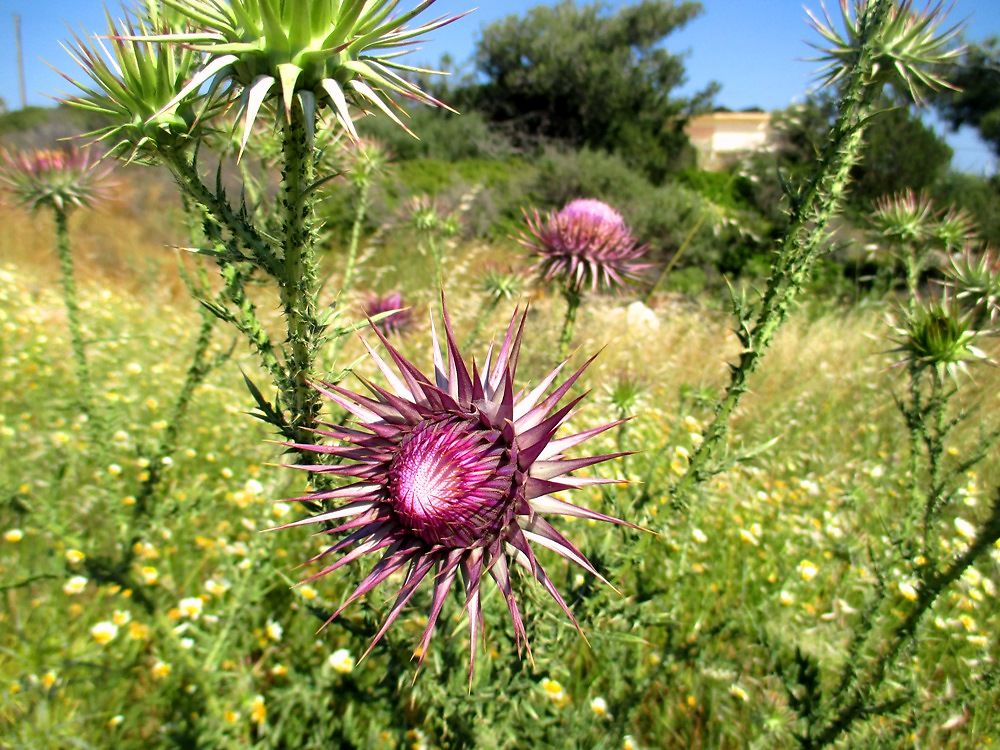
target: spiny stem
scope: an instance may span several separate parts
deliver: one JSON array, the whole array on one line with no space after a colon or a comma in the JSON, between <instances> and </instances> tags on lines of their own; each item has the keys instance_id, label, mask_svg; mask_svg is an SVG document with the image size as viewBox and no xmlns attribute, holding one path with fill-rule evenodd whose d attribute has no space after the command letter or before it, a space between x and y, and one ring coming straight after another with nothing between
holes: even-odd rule
<instances>
[{"instance_id":1,"label":"spiny stem","mask_svg":"<svg viewBox=\"0 0 1000 750\"><path fill-rule=\"evenodd\" d=\"M314 129L306 121L307 116L300 105L293 108L291 119L284 125L282 146L284 158L280 199L284 213L283 238L283 263L278 277L281 300L287 328L287 343L284 361L286 384L285 404L291 411L291 420L299 442L309 442L309 429L315 426L319 410L319 393L308 384L323 327L318 317L318 265L314 249L315 237L313 229L314 203L311 187L315 179L315 161L313 149L308 134Z\"/></svg>"},{"instance_id":2,"label":"spiny stem","mask_svg":"<svg viewBox=\"0 0 1000 750\"><path fill-rule=\"evenodd\" d=\"M342 296L352 288L354 278L362 228L367 214L370 189L371 185L369 179L364 179L359 183L354 220L352 226L348 249L348 255L341 292Z\"/></svg>"},{"instance_id":3,"label":"spiny stem","mask_svg":"<svg viewBox=\"0 0 1000 750\"><path fill-rule=\"evenodd\" d=\"M567 306L559 342L559 356L560 360L565 360L568 355L570 345L572 341L577 312L581 302L581 294L568 286L563 291L564 300L566 300Z\"/></svg>"},{"instance_id":4,"label":"spiny stem","mask_svg":"<svg viewBox=\"0 0 1000 750\"><path fill-rule=\"evenodd\" d=\"M464 342L462 348L466 350L470 349L478 339L486 323L490 318L498 306L500 299L492 295L480 310L477 316L473 329Z\"/></svg>"},{"instance_id":5,"label":"spiny stem","mask_svg":"<svg viewBox=\"0 0 1000 750\"><path fill-rule=\"evenodd\" d=\"M83 336L76 290L66 211L61 208L54 208L56 247L60 265L60 278L67 315L71 346L76 366L79 407L89 420L95 419L92 381ZM91 427L96 430L96 425L91 421Z\"/></svg>"},{"instance_id":6,"label":"spiny stem","mask_svg":"<svg viewBox=\"0 0 1000 750\"><path fill-rule=\"evenodd\" d=\"M137 494L134 509L135 516L140 517L145 514L147 504L163 476L164 460L176 450L178 436L195 391L212 369L211 363L206 358L211 341L215 320L208 311L201 311L201 323L183 385L176 398L164 434L154 458L149 467L148 475Z\"/></svg>"},{"instance_id":7,"label":"spiny stem","mask_svg":"<svg viewBox=\"0 0 1000 750\"><path fill-rule=\"evenodd\" d=\"M806 279L818 254L829 221L838 211L853 167L860 158L866 121L871 114L880 87L868 82L876 53L875 41L880 37L893 7L892 0L881 0L867 7L862 32L863 42L849 79L830 138L820 157L815 175L793 199L790 225L781 242L780 250L744 351L737 365L731 366L730 383L700 446L692 457L687 473L670 489L674 507L683 507L692 488L719 470L712 465L725 443L730 419L747 388L747 381L755 371Z\"/></svg>"},{"instance_id":8,"label":"spiny stem","mask_svg":"<svg viewBox=\"0 0 1000 750\"><path fill-rule=\"evenodd\" d=\"M251 260L273 274L278 266L273 250L269 244L251 223L233 209L225 197L208 188L195 167L182 152L169 151L164 154L165 161L183 193L196 202L211 218L228 231L241 244L251 252Z\"/></svg>"},{"instance_id":9,"label":"spiny stem","mask_svg":"<svg viewBox=\"0 0 1000 750\"><path fill-rule=\"evenodd\" d=\"M945 571L939 574L930 574L922 583L917 600L907 616L892 632L883 651L877 658L874 665L855 685L844 701L837 701L842 707L833 718L816 733L811 733L800 740L800 745L809 750L814 750L831 744L851 728L855 721L870 713L869 701L884 682L886 674L903 648L913 640L921 619L948 587L957 580L985 553L1000 539L1000 487L995 493L990 516L979 530L975 539L965 552L955 559Z\"/></svg>"}]
</instances>

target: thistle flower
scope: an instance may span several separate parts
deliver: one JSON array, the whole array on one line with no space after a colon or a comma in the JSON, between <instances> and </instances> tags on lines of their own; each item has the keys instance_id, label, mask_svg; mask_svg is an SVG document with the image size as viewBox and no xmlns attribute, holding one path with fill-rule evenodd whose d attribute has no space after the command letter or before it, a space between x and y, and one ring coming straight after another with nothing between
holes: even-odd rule
<instances>
[{"instance_id":1,"label":"thistle flower","mask_svg":"<svg viewBox=\"0 0 1000 750\"><path fill-rule=\"evenodd\" d=\"M870 226L881 236L896 245L914 245L930 238L935 228L933 203L925 193L916 194L910 189L891 195L884 196L876 201L873 213L869 219Z\"/></svg>"},{"instance_id":2,"label":"thistle flower","mask_svg":"<svg viewBox=\"0 0 1000 750\"><path fill-rule=\"evenodd\" d=\"M444 237L451 237L458 233L459 227L458 219L455 212L450 212L445 209L432 197L428 195L420 195L412 198L407 202L405 209L411 225L419 232L427 234L438 234Z\"/></svg>"},{"instance_id":3,"label":"thistle flower","mask_svg":"<svg viewBox=\"0 0 1000 750\"><path fill-rule=\"evenodd\" d=\"M369 346L369 352L390 386L388 390L363 380L372 398L325 383L315 387L361 422L358 427L335 427L318 433L343 442L345 446L293 445L296 449L345 459L342 464L297 466L301 470L353 478L352 484L297 499L304 501L348 501L336 509L280 528L351 519L326 533L347 535L311 562L354 548L304 581L311 582L371 553L381 553L381 558L328 622L397 571L408 571L394 603L367 651L376 646L424 579L433 578L433 594L427 625L416 653L422 662L449 591L461 573L470 628L470 680L473 672L477 639L482 626L481 585L486 574L493 578L507 603L519 652L528 648L526 628L512 588L511 565L526 569L543 586L578 629L575 617L536 557L533 544L551 550L604 581L595 568L544 516L558 514L624 525L632 525L553 497L554 493L618 480L567 476L570 472L616 458L622 453L569 459L563 452L621 423L613 422L554 440L555 431L569 418L582 396L558 407L590 361L553 390L549 390L564 365L560 365L530 391L515 391L514 382L526 315L513 316L498 353L491 346L482 373L474 363L470 370L463 360L445 308L446 362L432 328L435 373L429 378L391 346L378 328L373 328L395 365L396 372Z\"/></svg>"},{"instance_id":4,"label":"thistle flower","mask_svg":"<svg viewBox=\"0 0 1000 750\"><path fill-rule=\"evenodd\" d=\"M13 154L0 148L0 186L10 192L17 203L34 211L42 207L49 207L60 212L64 212L74 207L89 207L108 196L109 185L107 179L110 169L98 167L90 151L73 148L54 150L37 150Z\"/></svg>"},{"instance_id":5,"label":"thistle flower","mask_svg":"<svg viewBox=\"0 0 1000 750\"><path fill-rule=\"evenodd\" d=\"M578 295L588 286L592 291L618 289L628 280L636 279L640 271L648 266L636 262L647 250L646 246L639 245L620 214L608 205L593 199L579 199L571 202L558 212L550 213L544 221L536 210L532 214L524 213L529 230L517 240L539 258L532 269L546 282L557 280L571 293Z\"/></svg>"},{"instance_id":6,"label":"thistle flower","mask_svg":"<svg viewBox=\"0 0 1000 750\"><path fill-rule=\"evenodd\" d=\"M950 253L959 251L976 240L975 222L967 211L951 207L941 215L931 229L933 238L944 252Z\"/></svg>"},{"instance_id":7,"label":"thistle flower","mask_svg":"<svg viewBox=\"0 0 1000 750\"><path fill-rule=\"evenodd\" d=\"M83 94L64 100L70 106L100 115L109 122L106 126L86 134L100 141L112 141L108 153L116 155L129 150L128 160L151 161L158 148L177 148L189 142L200 118L214 114L214 109L205 110L207 99L194 90L176 96L199 65L201 54L189 48L179 47L165 48L135 40L153 33L153 27L159 20L155 3L151 3L152 18L135 20L127 18L116 23L108 14L108 43L96 36L90 44L74 34L72 43L62 46L87 75L83 82L61 74Z\"/></svg>"},{"instance_id":8,"label":"thistle flower","mask_svg":"<svg viewBox=\"0 0 1000 750\"><path fill-rule=\"evenodd\" d=\"M366 316L373 319L381 315L385 316L372 321L374 326L385 335L397 335L409 328L412 322L411 311L405 307L402 295L399 291L393 291L384 295L372 294L368 296L364 306Z\"/></svg>"},{"instance_id":9,"label":"thistle flower","mask_svg":"<svg viewBox=\"0 0 1000 750\"><path fill-rule=\"evenodd\" d=\"M963 314L946 294L940 299L921 303L903 317L902 322L894 328L897 346L892 352L899 352L903 355L896 366L907 365L918 369L931 368L941 374L946 374L954 379L961 372L967 372L967 363L971 361L987 361L987 355L973 344L980 333L971 329L969 314Z\"/></svg>"},{"instance_id":10,"label":"thistle flower","mask_svg":"<svg viewBox=\"0 0 1000 750\"><path fill-rule=\"evenodd\" d=\"M482 282L482 289L489 299L491 304L512 300L520 294L522 283L521 277L515 273L495 268L488 268Z\"/></svg>"},{"instance_id":11,"label":"thistle flower","mask_svg":"<svg viewBox=\"0 0 1000 750\"><path fill-rule=\"evenodd\" d=\"M141 36L142 40L185 45L206 55L204 65L175 98L175 102L212 80L212 89L238 100L247 138L263 104L273 101L290 117L296 98L308 116L325 104L350 136L358 138L349 105L378 109L409 133L391 106L406 114L389 96L394 93L431 106L446 106L400 75L438 73L402 64L396 60L417 37L454 21L462 16L440 17L410 30L405 25L433 4L434 0L423 0L410 11L391 17L400 0L163 0L197 31Z\"/></svg>"},{"instance_id":12,"label":"thistle flower","mask_svg":"<svg viewBox=\"0 0 1000 750\"><path fill-rule=\"evenodd\" d=\"M912 0L894 2L883 36L875 41L877 48L871 83L890 83L907 90L914 101L921 102L925 89L955 88L940 75L940 68L954 60L962 53L962 48L953 46L961 31L961 23L942 29L944 14L943 3L929 4L921 11L914 11ZM873 3L869 0L841 0L840 7L844 33L837 32L833 19L823 6L823 21L807 10L811 25L829 43L829 47L810 44L823 54L814 60L826 63L818 73L825 85L836 85L852 70L868 30L863 23Z\"/></svg>"},{"instance_id":13,"label":"thistle flower","mask_svg":"<svg viewBox=\"0 0 1000 750\"><path fill-rule=\"evenodd\" d=\"M946 274L947 279L946 284L956 291L956 299L966 301L974 308L983 310L992 322L996 322L1000 314L1000 257L992 248L986 247L976 256L968 246L962 256L952 256Z\"/></svg>"}]
</instances>

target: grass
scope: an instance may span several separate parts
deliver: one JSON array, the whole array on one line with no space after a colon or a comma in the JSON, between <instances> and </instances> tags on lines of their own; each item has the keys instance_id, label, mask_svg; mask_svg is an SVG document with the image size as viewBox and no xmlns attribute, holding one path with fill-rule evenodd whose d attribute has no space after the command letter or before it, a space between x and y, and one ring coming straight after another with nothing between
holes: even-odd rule
<instances>
[{"instance_id":1,"label":"grass","mask_svg":"<svg viewBox=\"0 0 1000 750\"><path fill-rule=\"evenodd\" d=\"M641 523L656 535L568 522L560 525L623 593L621 598L549 556L542 558L582 621L590 649L528 581L519 580L535 661L518 660L500 596L486 595L487 645L470 694L466 684L467 636L454 601L415 686L408 659L423 626L426 595L365 662L357 663L386 603L380 593L319 634L316 628L360 574L352 569L293 590L300 564L322 544L303 531L259 532L300 512L279 501L303 490L301 475L274 465L282 459L261 425L246 415L252 404L239 371L255 372L249 353L239 350L202 385L149 514L136 516L134 501L181 381L198 319L164 247L180 240L166 185L136 215L123 204L74 218L73 226L85 331L108 434L93 442L72 410L74 387L47 223L1 208L3 267L0 271L0 530L0 745L14 747L624 747L793 747L801 682L787 672L797 648L827 684L833 681L876 575L885 575L893 606L887 623L906 612L908 569L880 565L905 498L905 433L889 393L901 387L901 374L887 369L884 310L879 303L817 316L798 313L778 338L736 419L733 446L746 450L777 442L702 488L689 516L681 518L667 506L669 482L682 474L738 346L725 318L701 305L661 298L653 315L620 299L586 302L578 326L577 359L603 346L605 351L581 385L594 390L573 426L596 424L616 415L610 392L621 378L637 382L641 397L624 432L602 436L596 449L641 451L610 471L625 471L634 484L608 492L581 493L586 504ZM999 551L939 602L922 627L920 643L891 674L890 693L911 699L899 711L865 722L851 737L851 747L985 747L996 741ZM402 288L418 307L417 324L400 341L405 353L427 366L429 260L393 244L375 250L360 287ZM509 248L459 245L452 248L451 301L462 340L482 306L474 291L479 268ZM533 299L521 379L529 383L551 366L564 304L558 295ZM953 516L973 521L1000 478L996 457L969 477ZM1000 386L996 368L979 368L965 403L995 423L988 401ZM126 573L134 588L101 579L101 562L119 560L130 544L136 554ZM976 438L975 418L960 431L949 460L958 461ZM965 544L960 528L949 523L940 541L946 553ZM501 304L486 331L496 331L511 310ZM353 361L363 350L353 341L340 361ZM228 333L218 332L214 351L229 349Z\"/></svg>"}]
</instances>

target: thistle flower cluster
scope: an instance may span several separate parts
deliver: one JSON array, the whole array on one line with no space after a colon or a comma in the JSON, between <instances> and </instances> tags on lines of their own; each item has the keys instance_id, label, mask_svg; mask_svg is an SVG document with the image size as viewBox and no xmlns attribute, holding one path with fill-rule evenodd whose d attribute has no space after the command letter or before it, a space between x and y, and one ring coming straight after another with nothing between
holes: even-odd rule
<instances>
[{"instance_id":1,"label":"thistle flower cluster","mask_svg":"<svg viewBox=\"0 0 1000 750\"><path fill-rule=\"evenodd\" d=\"M442 356L432 320L434 373L429 377L401 355L373 325L395 368L369 347L370 354L389 385L387 389L363 380L371 396L354 393L336 385L317 384L321 393L357 418L359 425L319 430L319 434L340 442L341 446L292 444L287 447L343 460L341 464L295 466L311 473L348 477L352 483L296 500L344 503L328 512L280 527L342 523L326 533L345 536L310 562L324 561L338 553L346 553L307 579L311 582L367 555L381 555L359 586L330 617L331 622L353 603L397 572L407 571L394 603L368 650L381 639L426 578L434 580L428 622L417 652L422 663L448 594L461 575L470 630L470 680L474 666L476 644L482 628L481 587L486 575L494 579L509 609L519 652L528 648L527 632L512 586L511 567L521 567L537 580L578 629L579 625L561 594L534 554L534 545L553 551L604 582L597 570L545 517L563 515L617 524L630 524L557 498L555 494L581 487L617 482L612 479L567 476L572 472L624 455L620 453L568 459L564 452L621 423L617 421L557 439L554 434L571 417L582 396L559 407L590 361L553 389L561 364L532 389L517 391L514 385L526 314L513 316L498 352L491 347L482 370L464 363L445 307L446 356Z\"/></svg>"},{"instance_id":2,"label":"thistle flower cluster","mask_svg":"<svg viewBox=\"0 0 1000 750\"><path fill-rule=\"evenodd\" d=\"M530 214L526 212L527 232L518 237L518 241L538 258L532 270L545 282L559 282L568 292L578 295L588 288L592 291L613 291L638 278L641 271L649 266L637 262L647 252L647 247L639 244L621 215L605 203L591 199L579 199L571 202L559 211L550 213L544 220L536 210Z\"/></svg>"},{"instance_id":3,"label":"thistle flower cluster","mask_svg":"<svg viewBox=\"0 0 1000 750\"><path fill-rule=\"evenodd\" d=\"M26 208L35 211L43 207L48 207L60 212L65 212L75 207L88 207L108 197L110 185L107 179L111 168L98 166L98 161L92 152L73 148L13 153L0 149L0 186L12 195L16 202Z\"/></svg>"},{"instance_id":4,"label":"thistle flower cluster","mask_svg":"<svg viewBox=\"0 0 1000 750\"><path fill-rule=\"evenodd\" d=\"M874 40L876 50L870 85L891 84L908 92L914 101L920 102L926 90L954 88L941 74L942 67L954 61L962 53L962 48L954 46L961 32L961 24L943 28L944 9L942 3L928 4L921 12L913 9L913 0L892 3L888 21ZM837 85L855 68L868 32L864 24L874 0L840 0L840 10L843 32L838 31L829 13L824 7L822 20L807 10L811 24L830 46L811 45L822 54L816 60L825 63L818 74L825 85Z\"/></svg>"},{"instance_id":5,"label":"thistle flower cluster","mask_svg":"<svg viewBox=\"0 0 1000 750\"><path fill-rule=\"evenodd\" d=\"M399 335L412 325L412 312L406 308L402 295L399 291L393 291L383 295L373 293L368 296L364 304L364 311L366 316L373 319L372 324L378 328L384 335Z\"/></svg>"},{"instance_id":6,"label":"thistle flower cluster","mask_svg":"<svg viewBox=\"0 0 1000 750\"><path fill-rule=\"evenodd\" d=\"M461 16L441 17L411 29L405 26L435 2L424 0L410 11L392 17L400 0L163 0L166 5L195 30L141 35L133 39L185 46L204 54L204 63L173 101L178 101L211 81L211 90L236 103L242 120L245 143L263 106L273 104L290 117L297 100L310 124L319 110L328 109L350 136L358 138L350 106L380 111L410 133L398 115L406 113L390 96L398 95L433 106L445 106L402 76L406 74L438 72L404 65L397 59L417 37L454 21Z\"/></svg>"}]
</instances>

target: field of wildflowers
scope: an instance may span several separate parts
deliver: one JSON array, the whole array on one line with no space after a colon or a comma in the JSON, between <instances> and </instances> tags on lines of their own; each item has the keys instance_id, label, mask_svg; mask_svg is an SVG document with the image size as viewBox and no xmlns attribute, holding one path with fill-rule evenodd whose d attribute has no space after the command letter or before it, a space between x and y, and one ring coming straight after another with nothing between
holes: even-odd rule
<instances>
[{"instance_id":1,"label":"field of wildflowers","mask_svg":"<svg viewBox=\"0 0 1000 750\"><path fill-rule=\"evenodd\" d=\"M996 324L1000 281L995 253L976 244L969 219L912 195L889 196L874 210L869 233L903 271L905 292L877 288L851 309L802 298L857 157L877 89L895 72L912 95L936 85L953 34L935 14L886 0L844 5L843 32L820 20L830 83L842 86L840 113L811 181L788 188L789 229L777 244L768 285L695 301L651 290L645 247L614 208L583 197L548 215L526 210L521 234L491 244L462 239L463 206L446 209L428 198L411 203L409 223L386 225L366 244L360 231L385 154L354 130L360 110L400 122L391 95L440 104L408 79L390 51L454 19L406 28L430 2L392 18L396 3L287 0L172 0L146 3L101 51L78 39L73 49L87 76L76 104L108 117L103 144L120 157L172 174L181 199L121 169L109 177L76 151L3 156L0 288L0 747L378 748L987 747L996 741L1000 608L1000 482ZM326 181L345 178L356 193L354 231L344 239L325 236L318 206Z\"/></svg>"}]
</instances>

